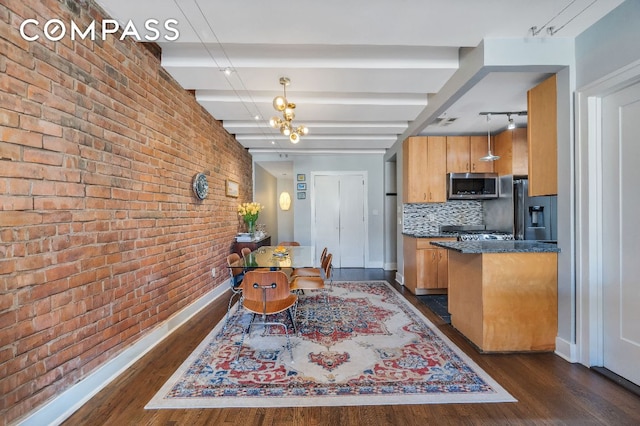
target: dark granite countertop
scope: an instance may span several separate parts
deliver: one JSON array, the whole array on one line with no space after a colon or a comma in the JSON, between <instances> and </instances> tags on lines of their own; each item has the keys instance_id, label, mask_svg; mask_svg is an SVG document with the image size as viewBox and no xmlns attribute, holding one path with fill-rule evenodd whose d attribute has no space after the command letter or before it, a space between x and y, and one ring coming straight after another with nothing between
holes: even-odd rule
<instances>
[{"instance_id":1,"label":"dark granite countertop","mask_svg":"<svg viewBox=\"0 0 640 426\"><path fill-rule=\"evenodd\" d=\"M457 238L458 235L453 233L445 233L447 234L441 233L419 233L421 232L409 233L403 232L403 235L406 236L416 238Z\"/></svg>"},{"instance_id":2,"label":"dark granite countertop","mask_svg":"<svg viewBox=\"0 0 640 426\"><path fill-rule=\"evenodd\" d=\"M431 245L437 246L467 254L494 253L538 253L561 252L556 244L538 242L534 241L516 240L492 240L490 241L470 241L432 242Z\"/></svg>"}]
</instances>

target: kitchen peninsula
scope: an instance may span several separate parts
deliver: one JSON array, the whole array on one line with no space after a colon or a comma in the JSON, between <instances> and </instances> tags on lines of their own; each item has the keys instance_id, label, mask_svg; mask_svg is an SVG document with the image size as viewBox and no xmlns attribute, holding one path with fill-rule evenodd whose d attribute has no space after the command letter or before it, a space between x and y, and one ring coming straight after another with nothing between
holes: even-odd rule
<instances>
[{"instance_id":1,"label":"kitchen peninsula","mask_svg":"<svg viewBox=\"0 0 640 426\"><path fill-rule=\"evenodd\" d=\"M467 241L433 242L431 244L448 250L449 299L448 306L453 326L484 352L554 351L557 331L557 254L559 250L556 245L536 242L535 241Z\"/></svg>"}]
</instances>

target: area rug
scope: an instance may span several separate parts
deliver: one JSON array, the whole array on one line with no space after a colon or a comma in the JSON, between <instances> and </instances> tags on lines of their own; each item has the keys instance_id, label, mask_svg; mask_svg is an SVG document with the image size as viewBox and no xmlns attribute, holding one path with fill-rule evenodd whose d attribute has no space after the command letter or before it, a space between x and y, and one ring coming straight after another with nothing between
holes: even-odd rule
<instances>
[{"instance_id":1,"label":"area rug","mask_svg":"<svg viewBox=\"0 0 640 426\"><path fill-rule=\"evenodd\" d=\"M517 401L458 348L401 295L385 281L336 282L325 291L309 291L300 296L296 314L297 334L289 327L293 360L288 350L283 327L255 326L244 340L240 354L236 362L242 330L250 322L251 314L237 306L226 329L221 321L144 408L150 409L179 408L271 407L462 403L512 402ZM291 324L283 314L279 320Z\"/></svg>"}]
</instances>

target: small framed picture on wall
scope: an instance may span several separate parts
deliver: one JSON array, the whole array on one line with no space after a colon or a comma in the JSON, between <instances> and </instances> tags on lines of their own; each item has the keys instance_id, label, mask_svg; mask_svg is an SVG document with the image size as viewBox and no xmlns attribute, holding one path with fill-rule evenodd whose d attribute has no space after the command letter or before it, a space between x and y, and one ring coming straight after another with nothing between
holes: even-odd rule
<instances>
[{"instance_id":1,"label":"small framed picture on wall","mask_svg":"<svg viewBox=\"0 0 640 426\"><path fill-rule=\"evenodd\" d=\"M297 199L306 199L306 192L297 192Z\"/></svg>"},{"instance_id":2,"label":"small framed picture on wall","mask_svg":"<svg viewBox=\"0 0 640 426\"><path fill-rule=\"evenodd\" d=\"M297 180L298 182L302 182L306 181L306 175L304 174L297 174Z\"/></svg>"},{"instance_id":3,"label":"small framed picture on wall","mask_svg":"<svg viewBox=\"0 0 640 426\"><path fill-rule=\"evenodd\" d=\"M235 198L239 197L239 183L232 180L227 179L226 182L226 196Z\"/></svg>"},{"instance_id":4,"label":"small framed picture on wall","mask_svg":"<svg viewBox=\"0 0 640 426\"><path fill-rule=\"evenodd\" d=\"M300 191L306 191L307 187L306 183L297 183L297 190Z\"/></svg>"}]
</instances>

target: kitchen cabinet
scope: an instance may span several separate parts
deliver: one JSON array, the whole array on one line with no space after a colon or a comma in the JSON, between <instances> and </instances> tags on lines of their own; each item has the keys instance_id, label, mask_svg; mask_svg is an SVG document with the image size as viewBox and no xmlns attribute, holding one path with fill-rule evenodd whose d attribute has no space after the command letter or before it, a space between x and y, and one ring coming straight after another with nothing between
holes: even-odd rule
<instances>
[{"instance_id":1,"label":"kitchen cabinet","mask_svg":"<svg viewBox=\"0 0 640 426\"><path fill-rule=\"evenodd\" d=\"M409 203L446 202L446 137L424 137L411 137L406 139L403 144L403 203Z\"/></svg>"},{"instance_id":2,"label":"kitchen cabinet","mask_svg":"<svg viewBox=\"0 0 640 426\"><path fill-rule=\"evenodd\" d=\"M494 162L494 171L500 175L513 175L524 176L528 175L528 157L527 134L527 128L515 128L517 129L507 130L495 136L494 153L501 157Z\"/></svg>"},{"instance_id":3,"label":"kitchen cabinet","mask_svg":"<svg viewBox=\"0 0 640 426\"><path fill-rule=\"evenodd\" d=\"M529 196L557 195L557 99L556 76L554 75L528 91L528 162Z\"/></svg>"},{"instance_id":4,"label":"kitchen cabinet","mask_svg":"<svg viewBox=\"0 0 640 426\"><path fill-rule=\"evenodd\" d=\"M487 162L478 160L487 154L487 138L484 136L447 136L447 173L488 173L494 171L494 167L493 162Z\"/></svg>"},{"instance_id":5,"label":"kitchen cabinet","mask_svg":"<svg viewBox=\"0 0 640 426\"><path fill-rule=\"evenodd\" d=\"M447 250L442 248L436 247L430 244L433 241L455 241L455 238L419 238L406 236L403 238L404 260L404 286L416 295L432 293L445 293L448 286L448 258L449 254Z\"/></svg>"}]
</instances>

